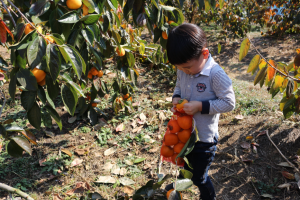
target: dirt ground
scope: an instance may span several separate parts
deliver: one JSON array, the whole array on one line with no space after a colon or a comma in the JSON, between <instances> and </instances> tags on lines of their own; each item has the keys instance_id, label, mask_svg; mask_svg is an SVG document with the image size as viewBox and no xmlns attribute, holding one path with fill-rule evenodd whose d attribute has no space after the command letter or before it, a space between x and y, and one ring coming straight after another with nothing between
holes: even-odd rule
<instances>
[{"instance_id":1,"label":"dirt ground","mask_svg":"<svg viewBox=\"0 0 300 200\"><path fill-rule=\"evenodd\" d=\"M87 190L71 195L65 194L79 182L87 182L90 186L90 191L97 191L106 199L114 199L124 196L126 192L137 189L150 180L157 180L157 167L159 156L159 148L162 137L166 129L166 121L161 121L158 117L158 113L164 110L165 116L170 116L164 107L159 106L159 100L166 101L166 98L172 96L172 88L163 83L158 83L157 78L158 70L154 68L151 73L141 67L138 88L133 100L140 103L131 119L125 120L124 124L126 128L121 132L115 132L116 127L121 121L114 123L113 118L120 119L120 117L109 117L107 126L112 132L112 137L107 144L102 146L97 144L96 131L84 121L79 120L72 124L68 123L69 116L62 106L58 109L58 113L62 116L63 128L62 132L54 128L35 132L39 145L35 147L32 156L24 155L28 162L22 162L19 167L29 171L26 177L19 176L20 172L15 170L1 176L0 181L13 187L20 179L33 180L36 184L31 188L27 188L26 192L36 199L55 199L59 194L62 199L78 199L82 195L87 194ZM300 147L299 116L293 116L289 119L285 120L278 108L278 99L273 101L267 92L265 87L253 86L252 82L255 76L246 73L248 65L255 54L254 48L251 46L249 53L242 62L238 61L240 40L222 43L222 49L220 54L217 53L218 41L210 42L209 46L214 58L224 69L239 90L235 91L238 101L246 98L263 99L262 104L266 104L267 111L263 112L258 111L247 114L242 113L242 108L221 116L219 126L220 135L217 154L209 172L216 191L218 200L255 200L262 199L262 195L271 195L273 200L300 200L300 192L294 184L296 180L289 180L281 174L285 171L295 174L292 168L279 166L278 164L285 161L272 144L265 133L267 131L273 141L285 156L291 161L299 159L295 156ZM283 39L269 38L260 37L258 32L251 35L254 43L266 58L289 63L296 54L295 50L299 46L299 36L289 36ZM74 153L79 149L87 151L82 155L74 154L83 161L81 165L64 169L56 176L51 171L41 172L39 161L53 154L59 156L63 147ZM140 121L135 115L143 112L147 117L148 124L139 125L153 141L140 143L137 139L128 142L123 147L118 141L126 141L116 139L123 136L134 138L138 136L139 131L135 132L135 128L131 125L133 121ZM93 183L98 177L107 175L118 178L126 176L132 179L135 183L129 186L123 186L119 184L105 184ZM172 174L172 178L165 183L162 188L175 179L175 167L167 163L163 163L161 173ZM194 186L183 193L183 199L199 199L199 190ZM246 149L241 147L247 136L253 136L252 142L257 144L257 152L253 152L253 147ZM126 175L114 174L106 167L116 165L127 169ZM135 165L128 165L124 162L128 157L147 158L142 162ZM22 110L17 113L15 108L11 107L5 111L1 117L5 119L16 114L22 114ZM112 147L118 148L116 152L108 156L103 155L105 151ZM293 187L278 190L278 185L291 182ZM12 165L21 160L5 157L4 161ZM10 59L6 49L0 48L0 55L6 59ZM6 199L8 193L0 190L0 199ZM45 130L53 132L55 137L45 136ZM243 119L235 121L235 116L243 114ZM83 132L81 127L90 127L90 132ZM0 163L0 176L1 174L1 166L9 167ZM210 33L208 38L212 37L214 33ZM3 89L8 89L6 84ZM156 199L162 198L158 195ZM3 149L0 155L6 150Z\"/></svg>"}]
</instances>

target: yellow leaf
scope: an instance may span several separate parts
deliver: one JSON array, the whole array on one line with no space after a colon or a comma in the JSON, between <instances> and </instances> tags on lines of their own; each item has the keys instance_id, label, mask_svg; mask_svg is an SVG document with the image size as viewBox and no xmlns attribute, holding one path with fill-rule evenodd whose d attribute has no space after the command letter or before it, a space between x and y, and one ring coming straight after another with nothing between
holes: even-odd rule
<instances>
[{"instance_id":1,"label":"yellow leaf","mask_svg":"<svg viewBox=\"0 0 300 200\"><path fill-rule=\"evenodd\" d=\"M71 158L72 156L72 154L69 150L65 149L61 149L61 151L70 156Z\"/></svg>"},{"instance_id":2,"label":"yellow leaf","mask_svg":"<svg viewBox=\"0 0 300 200\"><path fill-rule=\"evenodd\" d=\"M294 83L294 91L292 92L296 92L298 88L298 84L295 80Z\"/></svg>"},{"instance_id":3,"label":"yellow leaf","mask_svg":"<svg viewBox=\"0 0 300 200\"><path fill-rule=\"evenodd\" d=\"M250 42L248 38L244 39L244 40L241 45L239 56L239 61L241 61L247 54L250 47Z\"/></svg>"},{"instance_id":4,"label":"yellow leaf","mask_svg":"<svg viewBox=\"0 0 300 200\"><path fill-rule=\"evenodd\" d=\"M275 90L280 87L281 87L284 81L284 78L282 76L278 75L276 75L275 80L273 87Z\"/></svg>"},{"instance_id":5,"label":"yellow leaf","mask_svg":"<svg viewBox=\"0 0 300 200\"><path fill-rule=\"evenodd\" d=\"M268 67L267 72L268 77L268 81L272 80L272 78L273 78L275 73L275 69L271 67Z\"/></svg>"},{"instance_id":6,"label":"yellow leaf","mask_svg":"<svg viewBox=\"0 0 300 200\"><path fill-rule=\"evenodd\" d=\"M266 61L263 59L260 60L259 68L262 69L264 67L266 66L264 65L267 65Z\"/></svg>"},{"instance_id":7,"label":"yellow leaf","mask_svg":"<svg viewBox=\"0 0 300 200\"><path fill-rule=\"evenodd\" d=\"M258 67L259 65L260 60L260 56L259 55L255 55L251 61L247 70L247 74L248 73L252 72L253 75L254 73Z\"/></svg>"},{"instance_id":8,"label":"yellow leaf","mask_svg":"<svg viewBox=\"0 0 300 200\"><path fill-rule=\"evenodd\" d=\"M283 111L284 107L286 102L282 102L284 103L280 103L280 110Z\"/></svg>"},{"instance_id":9,"label":"yellow leaf","mask_svg":"<svg viewBox=\"0 0 300 200\"><path fill-rule=\"evenodd\" d=\"M248 136L247 135L246 140L252 140L253 138L253 136Z\"/></svg>"},{"instance_id":10,"label":"yellow leaf","mask_svg":"<svg viewBox=\"0 0 300 200\"><path fill-rule=\"evenodd\" d=\"M297 54L300 54L300 49L296 49Z\"/></svg>"}]
</instances>

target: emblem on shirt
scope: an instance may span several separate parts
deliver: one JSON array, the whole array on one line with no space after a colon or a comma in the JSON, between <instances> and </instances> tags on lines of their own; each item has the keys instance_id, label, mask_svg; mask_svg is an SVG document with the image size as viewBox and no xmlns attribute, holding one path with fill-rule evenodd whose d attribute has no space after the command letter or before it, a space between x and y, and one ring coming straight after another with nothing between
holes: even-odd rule
<instances>
[{"instance_id":1,"label":"emblem on shirt","mask_svg":"<svg viewBox=\"0 0 300 200\"><path fill-rule=\"evenodd\" d=\"M206 88L206 85L203 83L199 83L195 86L197 87L197 91L200 92L204 92Z\"/></svg>"}]
</instances>

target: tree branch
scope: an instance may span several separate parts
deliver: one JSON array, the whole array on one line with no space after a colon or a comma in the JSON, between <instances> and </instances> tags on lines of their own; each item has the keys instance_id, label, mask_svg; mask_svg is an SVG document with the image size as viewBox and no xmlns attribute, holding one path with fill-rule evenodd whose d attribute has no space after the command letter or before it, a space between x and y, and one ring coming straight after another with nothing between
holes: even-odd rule
<instances>
[{"instance_id":1,"label":"tree branch","mask_svg":"<svg viewBox=\"0 0 300 200\"><path fill-rule=\"evenodd\" d=\"M4 109L7 99L6 100L5 93L4 95L1 89L0 91L4 99L4 102L1 108L0 113L0 117L1 117L3 109Z\"/></svg>"},{"instance_id":2,"label":"tree branch","mask_svg":"<svg viewBox=\"0 0 300 200\"><path fill-rule=\"evenodd\" d=\"M248 35L247 36L247 37L257 53L261 56L260 57L266 61L266 63L274 69L280 74L293 80L297 82L300 82L300 80L288 75L289 74L286 74L282 72L275 67L267 61L265 57L263 56L262 55L255 46L250 39Z\"/></svg>"},{"instance_id":3,"label":"tree branch","mask_svg":"<svg viewBox=\"0 0 300 200\"><path fill-rule=\"evenodd\" d=\"M7 7L3 0L1 0L3 6L7 12L12 21L14 25L14 27L16 27L16 23L13 18L11 14L9 9Z\"/></svg>"},{"instance_id":4,"label":"tree branch","mask_svg":"<svg viewBox=\"0 0 300 200\"><path fill-rule=\"evenodd\" d=\"M268 130L266 130L266 134L267 136L270 141L280 154L293 169L294 167L294 169L300 176L300 172L298 168L296 168L296 166L289 161L282 153L272 140L269 135Z\"/></svg>"},{"instance_id":5,"label":"tree branch","mask_svg":"<svg viewBox=\"0 0 300 200\"><path fill-rule=\"evenodd\" d=\"M0 189L2 189L12 193L15 193L28 200L35 200L32 198L27 194L18 189L14 188L2 183L0 183Z\"/></svg>"}]
</instances>

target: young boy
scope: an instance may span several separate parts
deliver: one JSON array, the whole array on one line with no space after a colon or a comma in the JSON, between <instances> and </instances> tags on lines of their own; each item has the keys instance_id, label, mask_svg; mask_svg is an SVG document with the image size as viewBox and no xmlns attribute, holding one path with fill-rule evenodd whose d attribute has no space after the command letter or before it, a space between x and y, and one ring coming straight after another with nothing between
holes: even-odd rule
<instances>
[{"instance_id":1,"label":"young boy","mask_svg":"<svg viewBox=\"0 0 300 200\"><path fill-rule=\"evenodd\" d=\"M235 106L235 97L231 80L220 66L214 60L206 47L207 43L204 31L196 25L186 23L172 29L169 33L167 44L167 51L169 62L178 67L177 76L177 81L173 96L172 102L174 107L171 110L175 112L174 108L180 99L187 99L189 103L184 104L184 111L189 115L193 115L195 120L199 139L191 153L186 156L193 169L191 169L185 164L184 168L193 173L192 181L200 189L200 198L203 200L214 200L216 197L213 185L208 175L208 170L215 155L216 147L218 140L218 123L220 113L228 112L233 110ZM168 190L174 188L172 183L165 188Z\"/></svg>"}]
</instances>

